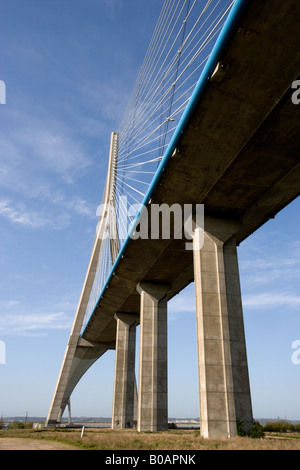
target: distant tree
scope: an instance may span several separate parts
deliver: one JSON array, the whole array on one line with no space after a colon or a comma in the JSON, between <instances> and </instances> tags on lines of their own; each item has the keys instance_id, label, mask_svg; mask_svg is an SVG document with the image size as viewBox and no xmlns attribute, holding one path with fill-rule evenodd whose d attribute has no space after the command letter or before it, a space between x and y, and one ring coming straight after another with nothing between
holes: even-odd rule
<instances>
[{"instance_id":1,"label":"distant tree","mask_svg":"<svg viewBox=\"0 0 300 470\"><path fill-rule=\"evenodd\" d=\"M296 431L296 427L294 424L284 420L279 420L277 421L267 422L264 427L264 430L270 432L278 432L283 433Z\"/></svg>"},{"instance_id":2,"label":"distant tree","mask_svg":"<svg viewBox=\"0 0 300 470\"><path fill-rule=\"evenodd\" d=\"M295 430L295 432L300 432L300 423L296 423L294 426Z\"/></svg>"},{"instance_id":3,"label":"distant tree","mask_svg":"<svg viewBox=\"0 0 300 470\"><path fill-rule=\"evenodd\" d=\"M23 422L18 420L13 420L10 426L10 427L14 429L24 429L24 427L25 427Z\"/></svg>"}]
</instances>

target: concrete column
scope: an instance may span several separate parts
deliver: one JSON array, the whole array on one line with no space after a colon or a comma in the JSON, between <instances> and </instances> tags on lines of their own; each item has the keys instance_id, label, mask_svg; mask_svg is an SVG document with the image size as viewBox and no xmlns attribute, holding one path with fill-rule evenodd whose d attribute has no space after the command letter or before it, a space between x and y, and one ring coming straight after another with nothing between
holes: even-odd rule
<instances>
[{"instance_id":1,"label":"concrete column","mask_svg":"<svg viewBox=\"0 0 300 470\"><path fill-rule=\"evenodd\" d=\"M196 229L194 237L194 268L196 303L198 360L200 409L200 434L206 438L234 437L236 433L236 423L239 419L245 422L245 428L249 428L253 423L243 318L236 245L234 235L237 229L236 224L229 221L218 220L207 217L205 221L204 245L200 249L201 229Z\"/></svg>"},{"instance_id":2,"label":"concrete column","mask_svg":"<svg viewBox=\"0 0 300 470\"><path fill-rule=\"evenodd\" d=\"M71 413L71 407L70 398L68 401L68 425L71 425L72 424Z\"/></svg>"},{"instance_id":3,"label":"concrete column","mask_svg":"<svg viewBox=\"0 0 300 470\"><path fill-rule=\"evenodd\" d=\"M140 283L136 288L141 295L140 320L140 339L139 362L138 405L138 410L137 431L155 431L166 430L168 427L168 401L167 378L167 299L166 295L171 286L163 284Z\"/></svg>"},{"instance_id":4,"label":"concrete column","mask_svg":"<svg viewBox=\"0 0 300 470\"><path fill-rule=\"evenodd\" d=\"M139 316L125 313L119 313L115 315L117 322L116 347L115 369L114 392L112 418L112 429L122 429L133 426L134 414L134 404L136 393L135 368L136 325L139 320Z\"/></svg>"}]
</instances>

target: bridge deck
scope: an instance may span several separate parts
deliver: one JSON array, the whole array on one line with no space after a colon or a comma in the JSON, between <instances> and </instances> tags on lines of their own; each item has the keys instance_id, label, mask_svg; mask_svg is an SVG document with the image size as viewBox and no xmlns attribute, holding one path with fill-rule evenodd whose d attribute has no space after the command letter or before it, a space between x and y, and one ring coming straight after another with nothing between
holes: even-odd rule
<instances>
[{"instance_id":1,"label":"bridge deck","mask_svg":"<svg viewBox=\"0 0 300 470\"><path fill-rule=\"evenodd\" d=\"M291 102L291 83L298 78L300 61L299 4L296 0L263 2L256 0L251 2L240 23L239 28L222 58L227 68L223 81L211 80L180 142L176 156L171 160L152 197L152 201L159 204L188 203L205 203L205 214L238 220L242 224L237 237L238 244L242 241L299 195L300 167L299 142L300 128L298 107ZM139 240L130 242L105 293L86 328L83 337L89 341L98 343L114 341L116 324L114 317L115 311L130 312L139 312L139 295L136 291L137 282L145 281L173 283L169 298L176 294L193 280L192 252L185 251L185 240Z\"/></svg>"}]
</instances>

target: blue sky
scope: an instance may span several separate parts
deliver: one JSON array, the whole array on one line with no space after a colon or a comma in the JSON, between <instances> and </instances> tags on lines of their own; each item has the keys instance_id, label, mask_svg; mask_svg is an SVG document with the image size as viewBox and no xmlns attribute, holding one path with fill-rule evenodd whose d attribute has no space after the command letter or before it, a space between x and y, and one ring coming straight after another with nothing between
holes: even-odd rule
<instances>
[{"instance_id":1,"label":"blue sky","mask_svg":"<svg viewBox=\"0 0 300 470\"><path fill-rule=\"evenodd\" d=\"M0 412L7 416L25 414L45 416L48 411L87 268L97 221L96 210L101 200L106 175L110 134L118 129L163 3L159 0L2 0L0 7L0 79L6 83L6 105L0 105L0 339L6 345L6 364L0 364ZM292 363L292 343L300 338L300 252L299 221L300 203L299 198L239 246L239 256L252 400L255 417L300 419L299 389L300 381L300 364ZM169 303L169 416L199 416L195 321L194 289L192 285ZM111 416L114 367L114 352L110 351L91 368L71 396L73 415Z\"/></svg>"}]
</instances>

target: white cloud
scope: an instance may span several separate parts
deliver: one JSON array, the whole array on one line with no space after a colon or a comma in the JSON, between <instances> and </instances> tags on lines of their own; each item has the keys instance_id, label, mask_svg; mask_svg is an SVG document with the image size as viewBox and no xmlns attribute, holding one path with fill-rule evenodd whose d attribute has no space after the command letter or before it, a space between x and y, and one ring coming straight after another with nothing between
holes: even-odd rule
<instances>
[{"instance_id":1,"label":"white cloud","mask_svg":"<svg viewBox=\"0 0 300 470\"><path fill-rule=\"evenodd\" d=\"M248 294L243 296L243 306L247 307L258 308L267 308L280 306L280 307L284 306L289 308L292 307L300 307L300 296L292 294L287 293L289 292L282 293L266 292L267 293L255 294Z\"/></svg>"},{"instance_id":2,"label":"white cloud","mask_svg":"<svg viewBox=\"0 0 300 470\"><path fill-rule=\"evenodd\" d=\"M47 225L48 221L42 218L41 214L34 212L27 212L23 204L18 207L12 207L10 201L6 200L2 200L0 203L0 215L5 217L12 222L21 225L33 228L43 227L43 226Z\"/></svg>"},{"instance_id":3,"label":"white cloud","mask_svg":"<svg viewBox=\"0 0 300 470\"><path fill-rule=\"evenodd\" d=\"M57 230L60 230L66 227L69 223L69 218L68 214L62 214L55 217L49 217L49 215L45 214L41 211L37 211L27 210L25 203L18 203L14 204L8 200L0 200L0 215L4 217L14 224L33 229L38 229L50 227Z\"/></svg>"},{"instance_id":4,"label":"white cloud","mask_svg":"<svg viewBox=\"0 0 300 470\"><path fill-rule=\"evenodd\" d=\"M73 139L71 137L68 133L61 130L62 126L58 123L53 129L46 129L42 128L33 130L21 139L30 146L30 151L45 165L46 169L53 171L59 175L68 183L74 183L74 178L78 171L85 169L90 164L90 160L84 153L80 144Z\"/></svg>"},{"instance_id":5,"label":"white cloud","mask_svg":"<svg viewBox=\"0 0 300 470\"><path fill-rule=\"evenodd\" d=\"M68 227L74 215L94 220L96 228L97 219L96 214L96 207L81 197L76 195L67 196L60 190L55 190L48 184L42 184L35 186L24 186L22 190L22 200L14 198L6 199L0 199L0 216L4 217L13 224L33 229L40 229L49 228L57 230L62 230Z\"/></svg>"},{"instance_id":6,"label":"white cloud","mask_svg":"<svg viewBox=\"0 0 300 470\"><path fill-rule=\"evenodd\" d=\"M46 311L45 307L40 309L35 306L23 305L19 300L12 300L2 302L0 303L0 335L37 336L45 336L49 330L70 330L73 320L75 306L69 302L62 302L53 307L53 311Z\"/></svg>"},{"instance_id":7,"label":"white cloud","mask_svg":"<svg viewBox=\"0 0 300 470\"><path fill-rule=\"evenodd\" d=\"M116 18L116 12L119 11L120 11L120 9L122 2L121 0L104 0L105 5L108 7L110 15L110 19L113 20L117 19Z\"/></svg>"},{"instance_id":8,"label":"white cloud","mask_svg":"<svg viewBox=\"0 0 300 470\"><path fill-rule=\"evenodd\" d=\"M88 117L84 116L85 122L81 123L84 125L84 132L93 135L96 131L102 135L109 143L110 134L112 130L117 130L116 127L120 126L120 121L123 117L123 114L128 104L128 96L131 91L132 84L131 77L128 79L126 69L122 67L122 76L111 76L110 81L100 81L86 80L78 89L78 93L82 96L82 100L87 104L91 112L94 117ZM128 68L130 74L130 64Z\"/></svg>"},{"instance_id":9,"label":"white cloud","mask_svg":"<svg viewBox=\"0 0 300 470\"><path fill-rule=\"evenodd\" d=\"M49 171L63 179L64 182L73 183L77 177L91 164L91 160L84 150L81 140L74 135L74 131L70 129L59 120L45 118L37 111L35 116L20 110L12 111L8 110L5 115L5 120L3 119L0 143L2 160L1 166L2 172L1 184L9 186L14 182L23 184L24 179L29 179L32 183L36 183L36 179L46 172L49 178Z\"/></svg>"},{"instance_id":10,"label":"white cloud","mask_svg":"<svg viewBox=\"0 0 300 470\"><path fill-rule=\"evenodd\" d=\"M64 201L63 206L75 213L79 215L84 216L95 219L95 227L96 225L96 209L89 204L88 202L81 198L77 196L76 196Z\"/></svg>"},{"instance_id":11,"label":"white cloud","mask_svg":"<svg viewBox=\"0 0 300 470\"><path fill-rule=\"evenodd\" d=\"M69 317L63 312L56 312L58 313L40 314L17 315L11 316L1 315L0 322L0 333L7 335L38 336L45 335L48 330L70 330L72 323Z\"/></svg>"},{"instance_id":12,"label":"white cloud","mask_svg":"<svg viewBox=\"0 0 300 470\"><path fill-rule=\"evenodd\" d=\"M7 109L2 123L3 125L0 132L0 152L1 156L0 171L0 186L8 193L5 198L0 199L0 215L16 225L34 229L52 228L50 229L61 230L68 227L74 215L94 219L96 224L96 208L83 198L77 195L72 194L77 187L73 184L90 165L91 161L84 150L82 143L67 126L57 119L43 119L41 114L37 109L36 114L30 114L20 110Z\"/></svg>"},{"instance_id":13,"label":"white cloud","mask_svg":"<svg viewBox=\"0 0 300 470\"><path fill-rule=\"evenodd\" d=\"M195 296L194 283L191 283L188 287L170 300L168 304L168 316L170 322L174 322L178 320L182 321L182 320L186 315L191 313L195 315Z\"/></svg>"},{"instance_id":14,"label":"white cloud","mask_svg":"<svg viewBox=\"0 0 300 470\"><path fill-rule=\"evenodd\" d=\"M79 196L68 196L64 194L62 190L56 190L52 188L49 184L41 184L31 189L29 188L26 189L26 193L28 197L37 199L40 201L45 201L53 206L70 211L77 215L85 216L91 218L93 218L96 222L96 208L87 201Z\"/></svg>"},{"instance_id":15,"label":"white cloud","mask_svg":"<svg viewBox=\"0 0 300 470\"><path fill-rule=\"evenodd\" d=\"M297 283L297 278L300 282L300 251L299 246L300 242L294 241L290 243L284 239L283 246L270 244L270 242L260 244L258 241L255 246L249 241L244 250L240 251L239 262L242 288L245 294L254 289L261 291L263 289L264 291L272 289L276 295L282 287L282 282L293 284Z\"/></svg>"},{"instance_id":16,"label":"white cloud","mask_svg":"<svg viewBox=\"0 0 300 470\"><path fill-rule=\"evenodd\" d=\"M192 292L186 292L182 291L180 294L171 299L169 303L169 307L172 311L173 312L195 312L195 302L194 291Z\"/></svg>"},{"instance_id":17,"label":"white cloud","mask_svg":"<svg viewBox=\"0 0 300 470\"><path fill-rule=\"evenodd\" d=\"M19 305L20 305L20 301L16 300L11 300L3 302L2 303L0 307L0 308L4 309L3 308L7 309L6 308L10 309L8 308L13 308Z\"/></svg>"}]
</instances>

